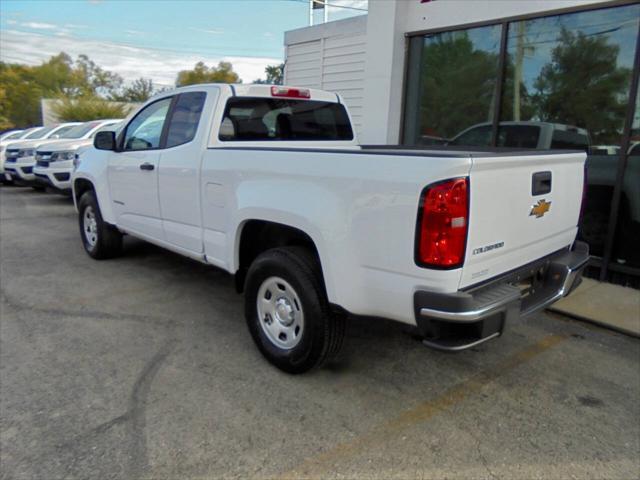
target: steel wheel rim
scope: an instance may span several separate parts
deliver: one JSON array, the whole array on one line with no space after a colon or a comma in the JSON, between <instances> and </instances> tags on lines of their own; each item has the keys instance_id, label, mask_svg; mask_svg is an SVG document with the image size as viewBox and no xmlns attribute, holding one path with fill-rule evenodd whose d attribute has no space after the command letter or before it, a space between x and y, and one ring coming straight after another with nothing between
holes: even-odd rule
<instances>
[{"instance_id":1,"label":"steel wheel rim","mask_svg":"<svg viewBox=\"0 0 640 480\"><path fill-rule=\"evenodd\" d=\"M282 278L273 276L264 280L259 289L256 302L257 306L258 319L262 330L272 344L282 349L288 350L293 348L300 342L304 327L304 314L299 296L293 287Z\"/></svg>"},{"instance_id":2,"label":"steel wheel rim","mask_svg":"<svg viewBox=\"0 0 640 480\"><path fill-rule=\"evenodd\" d=\"M92 248L95 246L98 240L98 232L96 216L94 211L92 207L88 206L84 211L83 218L83 231L85 239L88 245Z\"/></svg>"}]
</instances>

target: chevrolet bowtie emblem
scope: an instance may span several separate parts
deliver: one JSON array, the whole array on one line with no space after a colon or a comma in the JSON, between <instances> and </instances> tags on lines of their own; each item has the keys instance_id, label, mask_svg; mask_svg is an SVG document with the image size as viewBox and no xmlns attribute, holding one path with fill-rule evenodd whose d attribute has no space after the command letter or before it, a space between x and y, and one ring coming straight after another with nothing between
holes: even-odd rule
<instances>
[{"instance_id":1,"label":"chevrolet bowtie emblem","mask_svg":"<svg viewBox=\"0 0 640 480\"><path fill-rule=\"evenodd\" d=\"M540 218L543 216L550 210L551 202L547 202L547 201L543 199L539 200L537 204L532 206L529 216L535 216L536 218Z\"/></svg>"}]
</instances>

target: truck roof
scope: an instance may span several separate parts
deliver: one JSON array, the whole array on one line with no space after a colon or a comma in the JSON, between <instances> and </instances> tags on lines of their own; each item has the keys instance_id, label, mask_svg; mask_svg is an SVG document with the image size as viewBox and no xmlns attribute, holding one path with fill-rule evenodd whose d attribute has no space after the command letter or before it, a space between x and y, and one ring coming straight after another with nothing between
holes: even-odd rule
<instances>
[{"instance_id":1,"label":"truck roof","mask_svg":"<svg viewBox=\"0 0 640 480\"><path fill-rule=\"evenodd\" d=\"M300 100L311 100L338 103L342 103L338 94L324 90L292 86L264 84L235 84L213 83L205 83L180 87L170 91L162 92L163 96L168 94L192 91L201 91L209 89L213 87L229 92L231 96L246 97L279 98L294 98ZM292 96L295 92L302 93L304 96Z\"/></svg>"}]
</instances>

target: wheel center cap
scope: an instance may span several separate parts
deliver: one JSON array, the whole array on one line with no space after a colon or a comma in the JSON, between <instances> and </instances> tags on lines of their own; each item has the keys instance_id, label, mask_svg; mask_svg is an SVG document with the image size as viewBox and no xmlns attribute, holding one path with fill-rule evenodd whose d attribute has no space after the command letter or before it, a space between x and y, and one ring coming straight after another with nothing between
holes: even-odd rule
<instances>
[{"instance_id":1,"label":"wheel center cap","mask_svg":"<svg viewBox=\"0 0 640 480\"><path fill-rule=\"evenodd\" d=\"M278 320L281 324L285 326L289 326L293 323L294 319L293 309L290 302L285 298L279 298L276 302L276 315Z\"/></svg>"}]
</instances>

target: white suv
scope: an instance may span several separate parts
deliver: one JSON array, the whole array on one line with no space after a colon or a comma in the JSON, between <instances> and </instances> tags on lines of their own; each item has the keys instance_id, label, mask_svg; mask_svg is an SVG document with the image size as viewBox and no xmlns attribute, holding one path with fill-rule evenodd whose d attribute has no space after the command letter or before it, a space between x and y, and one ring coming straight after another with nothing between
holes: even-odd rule
<instances>
[{"instance_id":1,"label":"white suv","mask_svg":"<svg viewBox=\"0 0 640 480\"><path fill-rule=\"evenodd\" d=\"M21 140L26 138L30 135L34 135L44 127L33 127L25 130L16 130L4 133L0 138L0 182L7 184L12 183L10 175L5 175L4 165L5 163L5 151L8 146Z\"/></svg>"},{"instance_id":2,"label":"white suv","mask_svg":"<svg viewBox=\"0 0 640 480\"><path fill-rule=\"evenodd\" d=\"M28 136L23 140L11 144L7 147L5 157L5 176L9 180L15 180L24 185L29 185L38 190L43 190L42 187L34 183L35 177L33 173L33 168L35 165L35 151L38 146L48 139L56 139L80 123L74 122L71 123L65 123L43 128L34 134Z\"/></svg>"},{"instance_id":3,"label":"white suv","mask_svg":"<svg viewBox=\"0 0 640 480\"><path fill-rule=\"evenodd\" d=\"M115 131L121 120L117 119L107 119L87 122L76 126L61 136L58 140L40 144L36 150L35 159L36 163L33 170L35 184L44 188L51 187L63 194L69 194L71 190L71 177L77 157L85 150L92 147L95 134L100 131L109 130Z\"/></svg>"}]
</instances>

